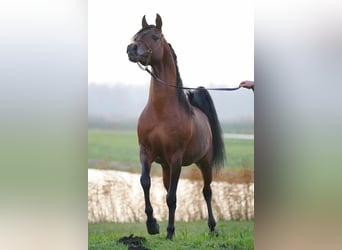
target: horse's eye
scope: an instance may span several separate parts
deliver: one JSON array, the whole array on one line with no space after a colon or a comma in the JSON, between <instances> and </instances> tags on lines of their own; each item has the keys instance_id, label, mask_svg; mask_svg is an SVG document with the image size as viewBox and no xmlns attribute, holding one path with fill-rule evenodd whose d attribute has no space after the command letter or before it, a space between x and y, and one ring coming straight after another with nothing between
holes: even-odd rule
<instances>
[{"instance_id":1,"label":"horse's eye","mask_svg":"<svg viewBox=\"0 0 342 250\"><path fill-rule=\"evenodd\" d=\"M156 35L152 35L152 39L155 41L157 41L159 38L160 37Z\"/></svg>"}]
</instances>

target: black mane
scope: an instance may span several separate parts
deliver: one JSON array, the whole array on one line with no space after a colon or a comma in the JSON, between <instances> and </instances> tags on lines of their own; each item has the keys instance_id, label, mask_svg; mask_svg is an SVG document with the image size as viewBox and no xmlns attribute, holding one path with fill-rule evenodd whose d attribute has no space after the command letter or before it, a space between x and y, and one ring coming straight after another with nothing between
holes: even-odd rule
<instances>
[{"instance_id":1,"label":"black mane","mask_svg":"<svg viewBox=\"0 0 342 250\"><path fill-rule=\"evenodd\" d=\"M193 112L192 106L191 105L188 100L188 99L183 90L184 89L177 88L177 94L178 100L180 103L185 109L188 114L192 114ZM169 46L175 63L176 71L176 86L183 87L182 79L181 79L177 63L177 57L174 50L171 45L172 44L168 43Z\"/></svg>"}]
</instances>

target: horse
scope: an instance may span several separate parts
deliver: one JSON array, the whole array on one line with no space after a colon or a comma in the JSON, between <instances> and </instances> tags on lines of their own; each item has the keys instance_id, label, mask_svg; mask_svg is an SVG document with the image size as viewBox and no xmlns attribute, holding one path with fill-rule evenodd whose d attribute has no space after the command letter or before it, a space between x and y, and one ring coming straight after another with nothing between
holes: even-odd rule
<instances>
[{"instance_id":1,"label":"horse","mask_svg":"<svg viewBox=\"0 0 342 250\"><path fill-rule=\"evenodd\" d=\"M163 183L167 192L166 201L169 210L167 232L166 239L172 239L175 232L174 224L176 205L176 192L182 166L188 166L194 163L200 169L204 183L202 192L207 206L208 216L208 227L214 234L216 223L212 210L211 202L212 192L210 185L212 180L212 174L213 168L217 169L222 168L226 159L222 132L213 101L208 91L202 87L186 92L182 89L183 84L178 68L176 55L171 45L166 40L162 32L162 19L158 13L154 25L149 25L144 15L142 19L142 27L133 37L127 48L128 60L152 68L148 101L139 118L137 126L138 139L140 150L141 175L140 182L143 189L145 202L145 212L147 216L146 226L149 234L159 234L159 225L153 215L153 208L150 201L150 187L151 183L150 174L152 161L160 164L162 168Z\"/></svg>"}]
</instances>

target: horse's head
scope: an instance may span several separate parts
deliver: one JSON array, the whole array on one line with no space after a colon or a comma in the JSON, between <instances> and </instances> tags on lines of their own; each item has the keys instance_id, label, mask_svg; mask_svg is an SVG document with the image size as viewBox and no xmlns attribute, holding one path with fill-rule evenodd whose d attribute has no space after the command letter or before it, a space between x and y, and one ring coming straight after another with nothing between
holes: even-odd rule
<instances>
[{"instance_id":1,"label":"horse's head","mask_svg":"<svg viewBox=\"0 0 342 250\"><path fill-rule=\"evenodd\" d=\"M131 44L128 45L127 49L127 53L130 61L135 62L139 62L145 66L149 65L153 65L153 64L161 59L163 55L163 46L166 41L164 40L161 28L162 26L162 22L161 18L159 14L157 14L156 21L156 25L149 25L147 24L145 16L143 16L142 21L142 28L133 36Z\"/></svg>"}]
</instances>

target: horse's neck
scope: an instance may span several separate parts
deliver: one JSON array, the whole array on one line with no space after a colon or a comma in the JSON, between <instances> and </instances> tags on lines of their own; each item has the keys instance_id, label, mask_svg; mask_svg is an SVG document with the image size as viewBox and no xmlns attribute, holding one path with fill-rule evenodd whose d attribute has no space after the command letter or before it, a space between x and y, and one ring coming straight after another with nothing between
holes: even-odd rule
<instances>
[{"instance_id":1,"label":"horse's neck","mask_svg":"<svg viewBox=\"0 0 342 250\"><path fill-rule=\"evenodd\" d=\"M167 85L176 85L177 77L176 67L173 61L172 55L170 53L170 57L161 64L153 66L153 73L160 79L166 83L160 82L152 77L151 80L150 87L149 100L149 104L155 106L159 110L165 108L169 105L177 105L178 102L177 97L177 89Z\"/></svg>"}]
</instances>

